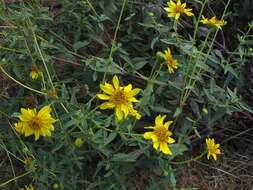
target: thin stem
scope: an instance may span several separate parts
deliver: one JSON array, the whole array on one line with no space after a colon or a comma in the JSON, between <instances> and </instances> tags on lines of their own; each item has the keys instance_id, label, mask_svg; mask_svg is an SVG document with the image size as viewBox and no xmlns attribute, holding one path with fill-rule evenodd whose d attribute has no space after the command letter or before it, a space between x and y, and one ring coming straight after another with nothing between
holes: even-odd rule
<instances>
[{"instance_id":1,"label":"thin stem","mask_svg":"<svg viewBox=\"0 0 253 190\"><path fill-rule=\"evenodd\" d=\"M32 24L30 20L29 21L28 23L31 29L33 37L36 47L36 49L37 49L40 56L45 69L49 80L53 90L55 90L54 84L53 84L51 76L46 63L44 57L42 53L36 37L35 32L32 26L31 26Z\"/></svg>"},{"instance_id":2,"label":"thin stem","mask_svg":"<svg viewBox=\"0 0 253 190\"><path fill-rule=\"evenodd\" d=\"M111 64L112 56L114 49L117 36L119 28L120 28L120 25L122 17L125 7L127 0L123 0L123 4L121 9L119 18L117 24L114 34L113 40L112 41L112 45L111 47L109 56L107 65L106 66L106 72L104 73L103 80L102 80L103 82L102 83L106 82L105 81L108 70L109 65Z\"/></svg>"},{"instance_id":3,"label":"thin stem","mask_svg":"<svg viewBox=\"0 0 253 190\"><path fill-rule=\"evenodd\" d=\"M12 181L16 181L16 180L21 178L31 173L31 171L27 171L29 172L26 172L22 174L7 181L1 184L0 183L0 187L2 187L12 182Z\"/></svg>"},{"instance_id":4,"label":"thin stem","mask_svg":"<svg viewBox=\"0 0 253 190\"><path fill-rule=\"evenodd\" d=\"M46 95L48 94L45 93L40 91L28 86L24 84L23 84L14 78L6 72L2 66L0 66L0 69L5 75L16 83L25 88L32 91L45 96Z\"/></svg>"},{"instance_id":5,"label":"thin stem","mask_svg":"<svg viewBox=\"0 0 253 190\"><path fill-rule=\"evenodd\" d=\"M86 1L93 12L96 16L98 15L95 9L92 4L91 4L89 0L86 0Z\"/></svg>"},{"instance_id":6,"label":"thin stem","mask_svg":"<svg viewBox=\"0 0 253 190\"><path fill-rule=\"evenodd\" d=\"M196 161L203 157L207 152L206 150L205 152L204 152L201 154L191 159L183 161L176 162L170 161L167 163L172 164L178 165L181 164L187 164L193 161Z\"/></svg>"},{"instance_id":7,"label":"thin stem","mask_svg":"<svg viewBox=\"0 0 253 190\"><path fill-rule=\"evenodd\" d=\"M209 55L211 52L215 41L218 33L219 29L217 29L214 36L210 46L209 45L209 49L205 57L205 59L203 63L204 64L205 64L207 60ZM225 18L224 17L231 0L228 0L227 4L226 5L222 16L221 19ZM186 90L185 100L184 98L184 104L190 95L191 91L190 88L187 92ZM194 88L196 81L197 80L194 80L192 86L192 88ZM200 70L199 69L198 74L201 73L202 69L201 67Z\"/></svg>"}]
</instances>

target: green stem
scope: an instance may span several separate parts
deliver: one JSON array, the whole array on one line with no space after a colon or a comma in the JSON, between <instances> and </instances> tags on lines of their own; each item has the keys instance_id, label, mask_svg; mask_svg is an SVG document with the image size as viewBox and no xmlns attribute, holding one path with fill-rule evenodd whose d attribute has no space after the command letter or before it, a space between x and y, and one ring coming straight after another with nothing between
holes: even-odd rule
<instances>
[{"instance_id":1,"label":"green stem","mask_svg":"<svg viewBox=\"0 0 253 190\"><path fill-rule=\"evenodd\" d=\"M172 164L178 165L181 164L187 164L193 161L196 161L203 157L207 152L206 150L205 152L204 152L201 154L191 159L183 161L176 162L170 161L167 163Z\"/></svg>"},{"instance_id":2,"label":"green stem","mask_svg":"<svg viewBox=\"0 0 253 190\"><path fill-rule=\"evenodd\" d=\"M16 83L25 88L32 91L45 96L48 94L45 93L40 91L26 85L20 82L7 73L2 66L0 66L0 70L9 78Z\"/></svg>"},{"instance_id":3,"label":"green stem","mask_svg":"<svg viewBox=\"0 0 253 190\"><path fill-rule=\"evenodd\" d=\"M118 32L118 30L119 30L122 17L125 7L127 0L123 0L123 4L121 9L119 18L117 24L114 34L113 40L112 41L112 45L110 51L109 57L108 59L108 63L106 65L106 72L104 73L103 80L102 80L103 82L102 83L106 82L105 81L108 70L109 65L111 64L112 58L113 53L115 45Z\"/></svg>"}]
</instances>

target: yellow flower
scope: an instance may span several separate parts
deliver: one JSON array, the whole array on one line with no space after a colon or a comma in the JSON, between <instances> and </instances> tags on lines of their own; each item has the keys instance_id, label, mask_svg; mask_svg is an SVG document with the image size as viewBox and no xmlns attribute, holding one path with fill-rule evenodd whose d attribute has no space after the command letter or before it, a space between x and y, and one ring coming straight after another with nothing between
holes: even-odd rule
<instances>
[{"instance_id":1,"label":"yellow flower","mask_svg":"<svg viewBox=\"0 0 253 190\"><path fill-rule=\"evenodd\" d=\"M132 85L130 83L126 86L120 86L119 84L119 80L117 76L114 76L112 80L113 85L109 84L110 83L101 84L100 86L101 90L106 94L97 94L97 97L102 100L106 100L108 102L103 103L100 105L100 109L115 109L115 113L117 120L121 120L129 115L136 117L138 119L140 119L141 115L134 109L133 104L135 102L140 102L133 96L136 96L140 91L140 89L136 88L132 89Z\"/></svg>"},{"instance_id":2,"label":"yellow flower","mask_svg":"<svg viewBox=\"0 0 253 190\"><path fill-rule=\"evenodd\" d=\"M177 20L179 19L181 14L186 14L187 16L191 16L195 15L191 12L193 10L189 8L186 8L186 3L181 4L181 0L178 0L176 4L174 1L175 0L169 0L171 1L167 2L168 7L164 8L168 13L168 17L175 17L176 21Z\"/></svg>"},{"instance_id":3,"label":"yellow flower","mask_svg":"<svg viewBox=\"0 0 253 190\"><path fill-rule=\"evenodd\" d=\"M215 159L213 160L217 160L217 155L220 154L221 154L220 148L220 144L215 144L215 143L214 139L208 138L206 140L207 149L208 149L207 159L209 160L210 156L211 156Z\"/></svg>"},{"instance_id":4,"label":"yellow flower","mask_svg":"<svg viewBox=\"0 0 253 190\"><path fill-rule=\"evenodd\" d=\"M38 69L39 68L35 65L33 65L30 72L30 78L34 80L35 80L42 76L42 71Z\"/></svg>"},{"instance_id":5,"label":"yellow flower","mask_svg":"<svg viewBox=\"0 0 253 190\"><path fill-rule=\"evenodd\" d=\"M83 144L83 140L80 138L76 138L75 142L74 143L77 147L81 147Z\"/></svg>"},{"instance_id":6,"label":"yellow flower","mask_svg":"<svg viewBox=\"0 0 253 190\"><path fill-rule=\"evenodd\" d=\"M27 109L21 108L21 113L19 117L20 121L17 123L15 123L15 127L16 131L27 136L33 135L35 136L35 140L38 140L40 136L51 136L51 131L54 131L54 128L53 123L57 122L56 121L50 114L51 110L50 106L45 106L38 112L38 114L36 109Z\"/></svg>"},{"instance_id":7,"label":"yellow flower","mask_svg":"<svg viewBox=\"0 0 253 190\"><path fill-rule=\"evenodd\" d=\"M222 30L222 26L226 25L226 21L222 20L219 20L215 17L217 16L215 16L211 18L210 19L206 18L202 15L202 20L201 18L200 22L206 25L208 25L214 27L215 27Z\"/></svg>"},{"instance_id":8,"label":"yellow flower","mask_svg":"<svg viewBox=\"0 0 253 190\"><path fill-rule=\"evenodd\" d=\"M31 184L27 186L26 186L23 188L19 188L19 190L35 190L35 187Z\"/></svg>"},{"instance_id":9,"label":"yellow flower","mask_svg":"<svg viewBox=\"0 0 253 190\"><path fill-rule=\"evenodd\" d=\"M169 147L168 148L168 143L171 144L175 142L175 141L172 137L171 139L172 133L172 132L168 130L169 126L171 125L173 121L168 121L164 123L164 119L166 118L166 115L160 116L162 115L158 115L155 120L155 126L148 127L146 128L150 128L154 130L153 132L145 132L144 134L144 138L147 139L152 139L154 149L162 151L165 154L172 155L172 153Z\"/></svg>"},{"instance_id":10,"label":"yellow flower","mask_svg":"<svg viewBox=\"0 0 253 190\"><path fill-rule=\"evenodd\" d=\"M168 69L168 71L170 74L174 73L174 71L178 68L178 64L177 60L173 59L173 57L172 57L170 48L166 49L168 50L165 50L163 54L162 54L165 61L166 61Z\"/></svg>"}]
</instances>

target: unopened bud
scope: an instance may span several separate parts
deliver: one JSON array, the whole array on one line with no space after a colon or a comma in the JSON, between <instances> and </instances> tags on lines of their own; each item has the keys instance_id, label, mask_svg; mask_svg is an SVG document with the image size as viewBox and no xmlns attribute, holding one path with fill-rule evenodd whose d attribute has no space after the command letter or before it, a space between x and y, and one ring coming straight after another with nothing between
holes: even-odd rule
<instances>
[{"instance_id":1,"label":"unopened bud","mask_svg":"<svg viewBox=\"0 0 253 190\"><path fill-rule=\"evenodd\" d=\"M159 50L156 54L157 58L164 59L164 54L161 52Z\"/></svg>"},{"instance_id":2,"label":"unopened bud","mask_svg":"<svg viewBox=\"0 0 253 190\"><path fill-rule=\"evenodd\" d=\"M204 114L208 114L208 109L207 108L203 108L202 110Z\"/></svg>"}]
</instances>

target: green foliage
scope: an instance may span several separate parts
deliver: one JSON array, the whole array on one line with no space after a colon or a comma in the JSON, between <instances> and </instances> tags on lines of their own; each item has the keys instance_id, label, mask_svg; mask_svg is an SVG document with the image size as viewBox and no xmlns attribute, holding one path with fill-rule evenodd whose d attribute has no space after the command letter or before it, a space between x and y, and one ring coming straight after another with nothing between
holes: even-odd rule
<instances>
[{"instance_id":1,"label":"green foliage","mask_svg":"<svg viewBox=\"0 0 253 190\"><path fill-rule=\"evenodd\" d=\"M2 177L0 187L12 189L31 183L39 190L54 189L96 189L100 190L137 189L157 190L169 188L178 189L177 182L179 174L178 165L199 159L205 154L205 145L200 145L201 150L193 152L191 147L196 146L191 138L193 134L200 143L206 136L212 136L217 126L225 119L238 112L253 112L248 99L245 100L242 92L246 87L245 69L252 63L253 51L252 21L245 24L235 35L229 32L237 13L231 13L232 7L237 11L237 6L225 1L214 14L210 7L217 7L211 2L194 0L187 5L194 9L195 17L183 17L177 22L168 16L162 8L166 5L165 1L131 1L101 0L97 1L75 0L45 1L30 0L32 1L11 3L0 2L0 49L1 88L0 99L1 135L0 141L2 157L8 156L2 163L11 166L8 173ZM142 88L137 109L143 117L137 122L133 117L117 123L112 110L106 111L98 109L100 102L95 95L100 91L99 86L105 79L109 82L114 74L121 77L122 84L132 83L134 87ZM54 118L58 119L53 135L36 141L31 137L24 137L16 132L14 126L21 107L39 108L52 104ZM159 114L167 114L167 120L173 120L173 137L177 142L170 146L174 155L168 156L154 150L151 143L143 138L143 133L147 131L145 127L154 125L154 118ZM203 7L204 15L216 16L225 19L228 23L222 31L199 24L198 18ZM156 54L167 49L169 46L173 56L179 62L179 67L174 74L168 74L166 63ZM43 77L37 80L32 80L29 75L34 64L43 72ZM74 146L76 138L81 138L85 143L80 147ZM3 182L27 172L28 174L6 184ZM22 161L31 157L33 161L24 167ZM57 92L58 96L51 96L49 92ZM248 89L251 96L253 92L252 86Z\"/></svg>"}]
</instances>

